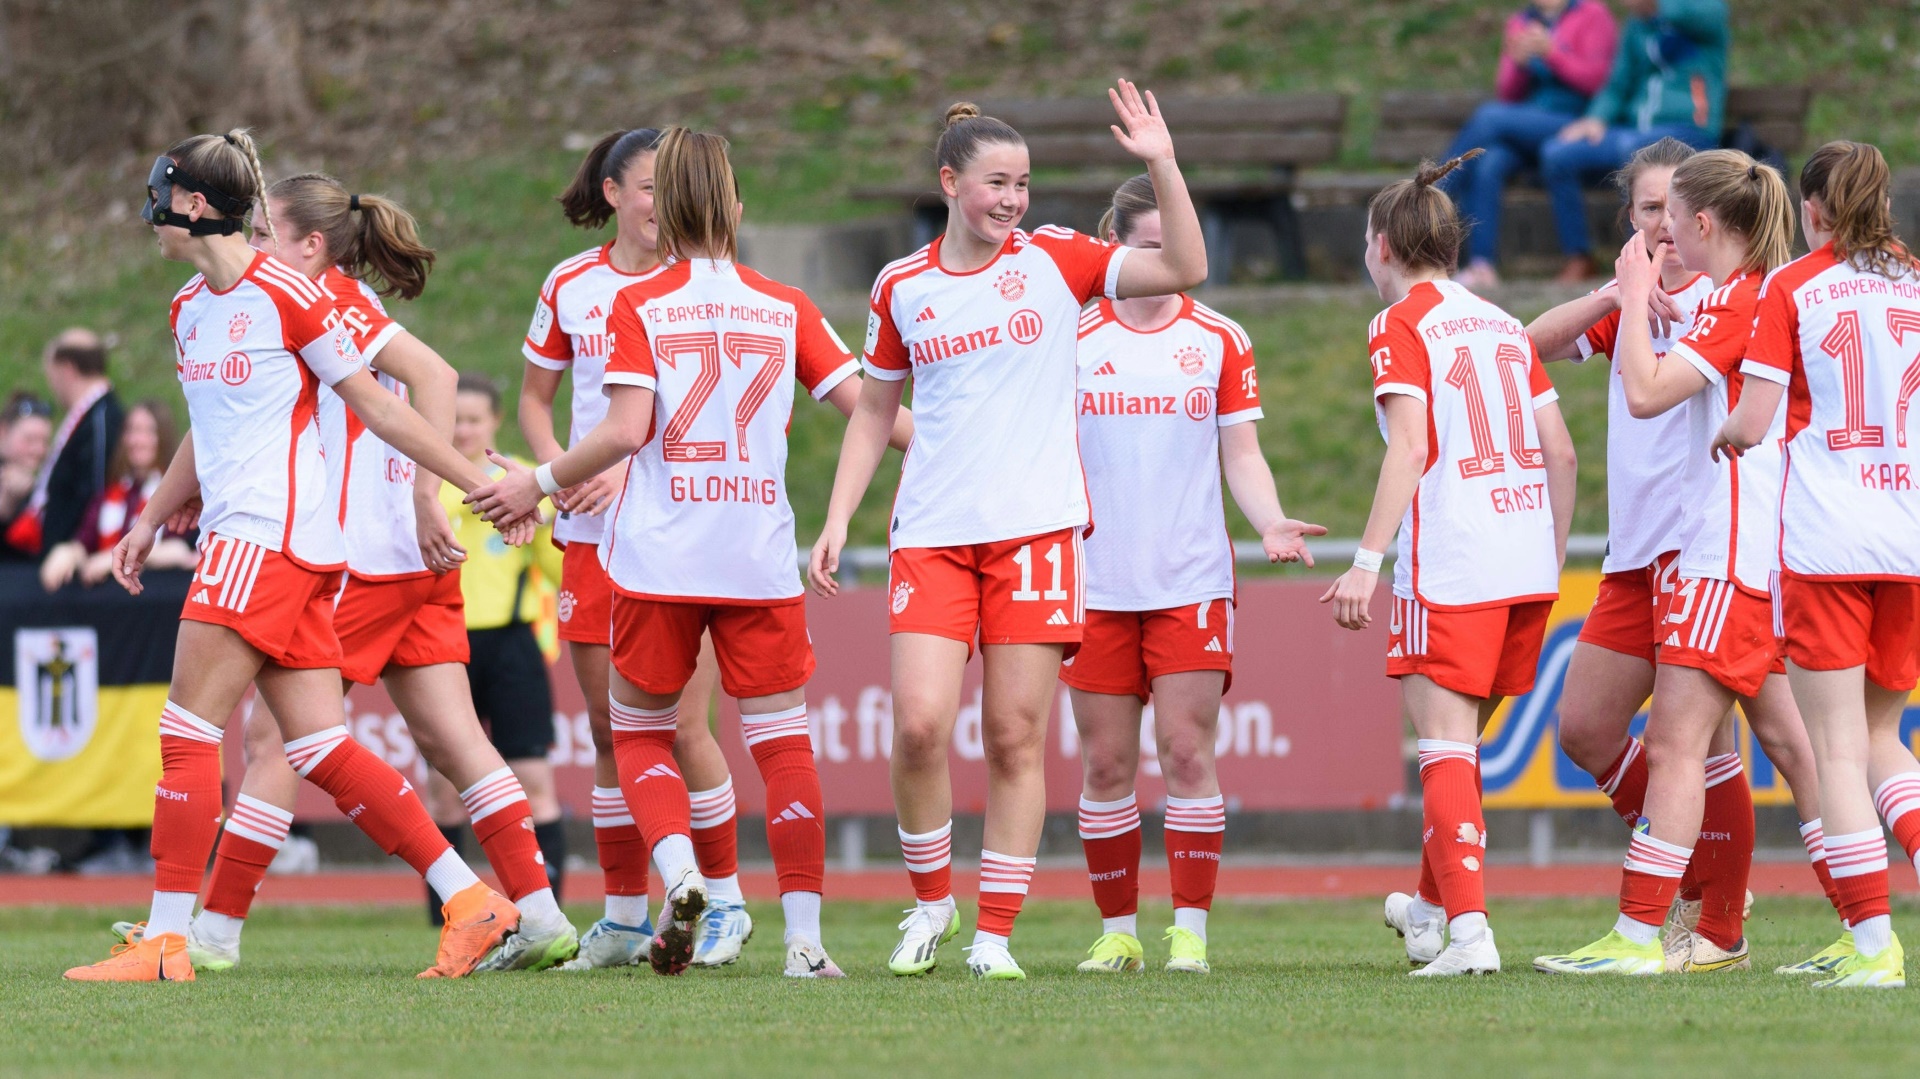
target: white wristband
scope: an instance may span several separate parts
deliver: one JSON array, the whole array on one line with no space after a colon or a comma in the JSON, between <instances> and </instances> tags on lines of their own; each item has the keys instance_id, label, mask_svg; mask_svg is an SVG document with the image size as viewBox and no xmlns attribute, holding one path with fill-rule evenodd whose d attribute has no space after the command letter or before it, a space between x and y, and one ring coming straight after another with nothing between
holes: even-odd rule
<instances>
[{"instance_id":1,"label":"white wristband","mask_svg":"<svg viewBox=\"0 0 1920 1079\"><path fill-rule=\"evenodd\" d=\"M1363 548L1357 548L1353 560L1354 567L1368 572L1378 573L1381 568L1384 558L1384 553Z\"/></svg>"},{"instance_id":2,"label":"white wristband","mask_svg":"<svg viewBox=\"0 0 1920 1079\"><path fill-rule=\"evenodd\" d=\"M561 485L554 479L551 462L550 463L539 465L534 471L536 481L544 495L552 496L561 490Z\"/></svg>"}]
</instances>

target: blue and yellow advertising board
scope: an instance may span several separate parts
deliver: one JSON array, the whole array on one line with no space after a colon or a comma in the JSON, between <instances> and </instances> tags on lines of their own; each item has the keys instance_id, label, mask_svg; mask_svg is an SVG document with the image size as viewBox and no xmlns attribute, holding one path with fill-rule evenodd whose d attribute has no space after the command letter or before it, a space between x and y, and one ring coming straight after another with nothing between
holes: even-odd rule
<instances>
[{"instance_id":1,"label":"blue and yellow advertising board","mask_svg":"<svg viewBox=\"0 0 1920 1079\"><path fill-rule=\"evenodd\" d=\"M1551 615L1533 692L1504 702L1484 733L1480 755L1484 787L1484 804L1489 808L1605 808L1609 801L1596 789L1592 778L1560 751L1557 732L1565 672L1585 616L1594 603L1601 575L1593 570L1564 572L1559 597ZM1790 791L1741 719L1738 723L1738 747L1745 762L1756 805L1791 805ZM1902 737L1913 746L1920 729L1920 695L1911 700L1902 720ZM1643 728L1647 717L1644 708L1632 725L1636 736Z\"/></svg>"}]
</instances>

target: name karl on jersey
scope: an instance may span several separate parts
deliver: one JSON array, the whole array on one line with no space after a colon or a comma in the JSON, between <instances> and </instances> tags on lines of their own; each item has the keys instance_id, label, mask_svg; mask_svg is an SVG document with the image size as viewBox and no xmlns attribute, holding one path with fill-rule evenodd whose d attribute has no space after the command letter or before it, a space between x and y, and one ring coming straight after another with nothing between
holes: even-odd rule
<instances>
[{"instance_id":1,"label":"name karl on jersey","mask_svg":"<svg viewBox=\"0 0 1920 1079\"><path fill-rule=\"evenodd\" d=\"M1905 463L1866 463L1859 466L1861 486L1871 490L1901 492L1915 491L1910 465Z\"/></svg>"},{"instance_id":2,"label":"name karl on jersey","mask_svg":"<svg viewBox=\"0 0 1920 1079\"><path fill-rule=\"evenodd\" d=\"M734 303L713 302L695 304L650 306L643 309L649 321L654 323L703 322L724 320L758 324L782 328L793 328L796 324L795 312L789 309L770 308Z\"/></svg>"}]
</instances>

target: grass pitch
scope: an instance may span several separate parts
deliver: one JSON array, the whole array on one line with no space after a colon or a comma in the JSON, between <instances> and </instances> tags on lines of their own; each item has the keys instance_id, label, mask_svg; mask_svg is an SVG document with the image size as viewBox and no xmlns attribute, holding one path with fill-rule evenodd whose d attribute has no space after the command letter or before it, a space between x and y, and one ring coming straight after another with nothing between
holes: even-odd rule
<instances>
[{"instance_id":1,"label":"grass pitch","mask_svg":"<svg viewBox=\"0 0 1920 1079\"><path fill-rule=\"evenodd\" d=\"M77 986L59 980L64 967L106 954L108 910L0 910L0 1070L10 1074L543 1075L610 1071L669 1075L1196 1075L1273 1074L1622 1076L1626 1075L1909 1074L1920 1058L1911 991L1822 993L1769 971L1829 943L1837 927L1824 901L1766 898L1753 919L1754 972L1638 980L1556 978L1530 972L1533 954L1569 949L1600 935L1614 917L1609 900L1496 902L1493 919L1508 971L1492 978L1434 983L1407 978L1403 953L1372 902L1222 903L1213 916L1211 977L1163 974L1165 906L1142 910L1150 969L1142 976L1085 976L1072 971L1098 927L1088 903L1031 902L1014 943L1031 979L1023 984L976 984L964 972L961 933L930 977L896 980L883 971L898 915L891 904L827 904L825 930L832 953L851 975L844 983L800 983L780 977L779 910L757 903L759 934L738 966L666 980L641 969L583 974L500 975L455 983L414 981L432 956L434 936L414 908L265 908L249 930L243 967L187 985ZM573 908L583 927L597 911Z\"/></svg>"}]
</instances>

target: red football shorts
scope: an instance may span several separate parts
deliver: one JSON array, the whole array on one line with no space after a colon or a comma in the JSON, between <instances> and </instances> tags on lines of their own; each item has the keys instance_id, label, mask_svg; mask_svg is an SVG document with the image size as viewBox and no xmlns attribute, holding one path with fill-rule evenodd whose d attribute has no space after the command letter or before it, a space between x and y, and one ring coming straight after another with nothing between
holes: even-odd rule
<instances>
[{"instance_id":1,"label":"red football shorts","mask_svg":"<svg viewBox=\"0 0 1920 1079\"><path fill-rule=\"evenodd\" d=\"M1083 562L1081 531L1078 527L1026 538L940 548L903 548L893 552L890 561L890 633L923 633L983 645L1030 643L1062 643L1070 657L1082 640L1086 617L1081 567Z\"/></svg>"},{"instance_id":2,"label":"red football shorts","mask_svg":"<svg viewBox=\"0 0 1920 1079\"><path fill-rule=\"evenodd\" d=\"M610 641L610 616L612 589L609 576L599 560L599 545L574 541L566 544L563 553L561 586L558 597L558 637L565 641L606 646Z\"/></svg>"},{"instance_id":3,"label":"red football shorts","mask_svg":"<svg viewBox=\"0 0 1920 1079\"><path fill-rule=\"evenodd\" d=\"M292 668L340 668L343 654L334 627L334 597L340 586L342 571L319 571L302 567L283 554L237 538L208 533L200 542L200 556L182 613L182 619L228 626L277 666Z\"/></svg>"},{"instance_id":4,"label":"red football shorts","mask_svg":"<svg viewBox=\"0 0 1920 1079\"><path fill-rule=\"evenodd\" d=\"M612 664L621 676L645 693L660 695L679 693L693 676L703 632L711 634L724 691L735 698L762 697L803 687L816 667L806 624L804 599L728 604L656 600L614 594L611 607Z\"/></svg>"},{"instance_id":5,"label":"red football shorts","mask_svg":"<svg viewBox=\"0 0 1920 1079\"><path fill-rule=\"evenodd\" d=\"M466 664L470 658L459 572L457 568L445 574L376 581L347 576L334 611L334 626L343 654L342 675L355 683L371 685L388 666L421 667L445 663Z\"/></svg>"},{"instance_id":6,"label":"red football shorts","mask_svg":"<svg viewBox=\"0 0 1920 1079\"><path fill-rule=\"evenodd\" d=\"M1387 673L1391 677L1422 675L1445 688L1476 698L1522 695L1533 688L1552 601L1540 600L1461 611L1432 610L1417 600L1393 598Z\"/></svg>"},{"instance_id":7,"label":"red football shorts","mask_svg":"<svg viewBox=\"0 0 1920 1079\"><path fill-rule=\"evenodd\" d=\"M1758 695L1769 673L1784 673L1781 643L1776 636L1772 598L1741 589L1735 582L1717 579L1676 577L1673 590L1665 594L1660 627L1662 638L1657 660L1661 664L1690 667L1704 671L1741 697Z\"/></svg>"},{"instance_id":8,"label":"red football shorts","mask_svg":"<svg viewBox=\"0 0 1920 1079\"><path fill-rule=\"evenodd\" d=\"M1659 578L1672 574L1675 554L1661 555L1653 564L1641 569L1608 573L1601 580L1594 605L1584 621L1578 639L1582 642L1654 663L1659 639L1660 595Z\"/></svg>"},{"instance_id":9,"label":"red football shorts","mask_svg":"<svg viewBox=\"0 0 1920 1079\"><path fill-rule=\"evenodd\" d=\"M1117 695L1132 694L1147 701L1153 680L1165 674L1216 670L1226 672L1226 685L1230 687L1233 644L1233 602L1228 599L1215 599L1179 607L1147 611L1087 611L1084 638L1077 652L1063 662L1060 677L1070 687L1087 692Z\"/></svg>"},{"instance_id":10,"label":"red football shorts","mask_svg":"<svg viewBox=\"0 0 1920 1079\"><path fill-rule=\"evenodd\" d=\"M1865 665L1867 679L1888 690L1911 691L1920 681L1920 583L1902 580L1836 581L1782 573L1782 604L1787 654L1797 666L1811 670L1833 670Z\"/></svg>"}]
</instances>

